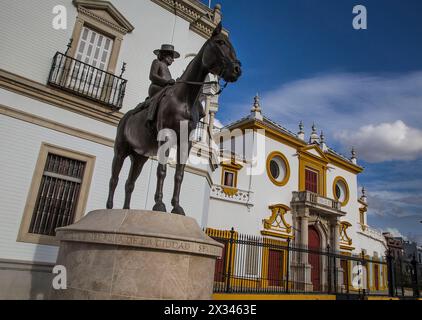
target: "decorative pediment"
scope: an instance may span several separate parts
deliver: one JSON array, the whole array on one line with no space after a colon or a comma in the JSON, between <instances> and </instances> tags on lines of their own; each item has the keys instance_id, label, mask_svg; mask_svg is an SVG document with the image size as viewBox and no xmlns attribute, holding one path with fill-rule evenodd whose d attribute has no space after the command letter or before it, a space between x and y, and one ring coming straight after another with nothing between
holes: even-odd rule
<instances>
[{"instance_id":1,"label":"decorative pediment","mask_svg":"<svg viewBox=\"0 0 422 320\"><path fill-rule=\"evenodd\" d=\"M102 23L124 34L132 32L134 30L134 26L117 10L111 2L107 1L80 0L79 0L73 0L73 4L77 7L78 12L86 15L93 19Z\"/></svg>"},{"instance_id":2,"label":"decorative pediment","mask_svg":"<svg viewBox=\"0 0 422 320\"><path fill-rule=\"evenodd\" d=\"M286 222L285 215L291 210L288 206L281 204L276 204L278 205L273 205L268 208L271 210L271 216L267 219L263 219L263 224L264 230L260 232L263 235L285 238L293 238L292 231L292 226Z\"/></svg>"},{"instance_id":3,"label":"decorative pediment","mask_svg":"<svg viewBox=\"0 0 422 320\"><path fill-rule=\"evenodd\" d=\"M298 152L301 155L306 155L314 159L315 160L320 161L326 163L330 162L329 161L325 154L320 148L318 145L314 144L304 147L299 149Z\"/></svg>"},{"instance_id":4,"label":"decorative pediment","mask_svg":"<svg viewBox=\"0 0 422 320\"><path fill-rule=\"evenodd\" d=\"M243 167L242 165L237 163L233 161L227 161L225 162L221 162L221 164L220 164L222 167L238 171L242 169Z\"/></svg>"}]
</instances>

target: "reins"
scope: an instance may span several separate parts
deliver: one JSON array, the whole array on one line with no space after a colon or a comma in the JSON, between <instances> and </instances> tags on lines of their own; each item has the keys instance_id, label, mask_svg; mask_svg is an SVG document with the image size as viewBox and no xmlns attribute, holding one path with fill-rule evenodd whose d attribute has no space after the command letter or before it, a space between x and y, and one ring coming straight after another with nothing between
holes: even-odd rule
<instances>
[{"instance_id":1,"label":"reins","mask_svg":"<svg viewBox=\"0 0 422 320\"><path fill-rule=\"evenodd\" d=\"M180 80L176 80L176 84L178 83L182 83L184 84L201 86L204 85L219 85L219 82L217 81L213 81L199 82ZM220 86L220 89L217 93L213 94L204 93L204 95L209 96L213 96L220 95L228 85L228 82L224 82L226 83L222 86Z\"/></svg>"}]
</instances>

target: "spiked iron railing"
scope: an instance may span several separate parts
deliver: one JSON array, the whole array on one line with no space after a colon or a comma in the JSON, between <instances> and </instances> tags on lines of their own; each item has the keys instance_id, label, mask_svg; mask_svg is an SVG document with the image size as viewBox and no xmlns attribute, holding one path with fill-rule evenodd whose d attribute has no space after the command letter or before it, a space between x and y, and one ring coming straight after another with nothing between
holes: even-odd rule
<instances>
[{"instance_id":1,"label":"spiked iron railing","mask_svg":"<svg viewBox=\"0 0 422 320\"><path fill-rule=\"evenodd\" d=\"M122 74L118 76L95 67L61 53L57 52L54 57L47 84L78 95L100 103L105 106L114 110L118 110L122 108L127 81L121 77L125 69L122 69Z\"/></svg>"}]
</instances>

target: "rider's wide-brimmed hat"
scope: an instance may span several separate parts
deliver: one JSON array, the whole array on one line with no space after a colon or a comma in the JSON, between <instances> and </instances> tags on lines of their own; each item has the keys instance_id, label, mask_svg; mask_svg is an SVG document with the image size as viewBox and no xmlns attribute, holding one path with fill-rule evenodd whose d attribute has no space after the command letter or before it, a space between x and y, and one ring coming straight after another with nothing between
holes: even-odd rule
<instances>
[{"instance_id":1,"label":"rider's wide-brimmed hat","mask_svg":"<svg viewBox=\"0 0 422 320\"><path fill-rule=\"evenodd\" d=\"M173 54L173 58L176 59L180 57L180 53L174 50L174 46L169 44L163 44L161 47L161 49L154 50L153 53L158 56L160 53L165 52L171 53Z\"/></svg>"}]
</instances>

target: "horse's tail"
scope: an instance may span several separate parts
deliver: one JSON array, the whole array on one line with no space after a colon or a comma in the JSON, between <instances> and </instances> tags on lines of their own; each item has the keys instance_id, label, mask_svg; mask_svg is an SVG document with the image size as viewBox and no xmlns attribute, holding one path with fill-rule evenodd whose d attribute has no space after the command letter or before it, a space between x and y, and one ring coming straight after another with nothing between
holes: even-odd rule
<instances>
[{"instance_id":1,"label":"horse's tail","mask_svg":"<svg viewBox=\"0 0 422 320\"><path fill-rule=\"evenodd\" d=\"M125 141L125 130L127 122L134 113L135 109L132 109L125 113L119 122L116 132L115 146Z\"/></svg>"}]
</instances>

